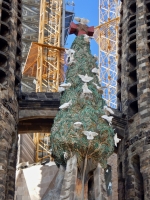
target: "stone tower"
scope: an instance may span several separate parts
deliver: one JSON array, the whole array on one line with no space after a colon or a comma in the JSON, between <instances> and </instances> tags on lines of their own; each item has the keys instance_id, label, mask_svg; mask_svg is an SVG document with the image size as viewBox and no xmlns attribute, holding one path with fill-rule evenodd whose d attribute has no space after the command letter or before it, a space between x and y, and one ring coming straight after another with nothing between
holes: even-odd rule
<instances>
[{"instance_id":1,"label":"stone tower","mask_svg":"<svg viewBox=\"0 0 150 200\"><path fill-rule=\"evenodd\" d=\"M18 102L17 97L20 89L21 71L21 33L22 35L21 28L21 0L2 0L0 3L0 48L0 200L13 199L14 194L15 190L15 173L16 167L17 145L17 134L18 112Z\"/></svg>"},{"instance_id":2,"label":"stone tower","mask_svg":"<svg viewBox=\"0 0 150 200\"><path fill-rule=\"evenodd\" d=\"M122 0L122 7L120 12L121 18L119 30L119 47L118 51L119 55L118 68L118 91L117 95L118 99L118 109L122 112L122 116L127 119L127 125L125 129L125 133L124 138L119 145L118 152L118 165L119 187L119 200L139 199L140 200L144 199L146 200L150 199L150 189L149 191L150 183L150 0Z\"/></svg>"}]
</instances>

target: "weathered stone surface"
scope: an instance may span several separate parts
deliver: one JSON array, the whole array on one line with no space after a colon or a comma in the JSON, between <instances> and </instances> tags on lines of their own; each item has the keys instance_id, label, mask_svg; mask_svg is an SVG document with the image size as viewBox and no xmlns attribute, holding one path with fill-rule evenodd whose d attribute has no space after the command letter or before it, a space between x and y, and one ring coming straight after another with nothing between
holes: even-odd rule
<instances>
[{"instance_id":1,"label":"weathered stone surface","mask_svg":"<svg viewBox=\"0 0 150 200\"><path fill-rule=\"evenodd\" d=\"M61 190L60 198L58 199L63 200L67 199L70 200L75 198L75 189L76 185L77 173L77 160L76 156L74 156L68 160L66 169L64 178Z\"/></svg>"},{"instance_id":2,"label":"weathered stone surface","mask_svg":"<svg viewBox=\"0 0 150 200\"><path fill-rule=\"evenodd\" d=\"M51 199L56 200L60 199L60 195L63 181L64 180L65 170L61 165L59 169L59 170L56 176L55 182L51 182L53 183L49 186L48 193L47 191L42 199L43 200L49 200Z\"/></svg>"},{"instance_id":3,"label":"weathered stone surface","mask_svg":"<svg viewBox=\"0 0 150 200\"><path fill-rule=\"evenodd\" d=\"M13 199L15 190L15 176L16 166L17 146L17 142L18 138L17 134L18 112L18 102L17 95L19 95L20 91L21 67L21 44L20 46L21 39L21 35L20 31L21 25L21 20L20 16L21 8L21 0L7 1L2 0L0 4L1 8L0 24L1 28L0 36L1 40L0 55L0 159L0 166L3 168L0 172L0 180L2 180L0 183L0 199L2 200L7 199L5 200Z\"/></svg>"},{"instance_id":4,"label":"weathered stone surface","mask_svg":"<svg viewBox=\"0 0 150 200\"><path fill-rule=\"evenodd\" d=\"M118 101L121 106L120 110L124 116L126 115L127 124L125 128L125 132L124 137L119 145L118 150L118 179L119 189L118 187L119 197L118 195L119 200L129 200L134 199L138 200L144 199L148 200L150 195L149 184L150 163L148 161L150 157L148 153L150 149L149 143L150 133L149 134L150 127L149 123L150 119L149 112L150 114L149 87L149 67L150 63L149 56L150 49L149 48L149 27L148 18L150 11L148 1L136 0L128 0L123 2L122 7L119 36L120 44L121 44L120 49L121 54L119 55L118 68L118 78L121 77L121 80L118 81L118 87L120 92L120 96L118 96Z\"/></svg>"}]
</instances>

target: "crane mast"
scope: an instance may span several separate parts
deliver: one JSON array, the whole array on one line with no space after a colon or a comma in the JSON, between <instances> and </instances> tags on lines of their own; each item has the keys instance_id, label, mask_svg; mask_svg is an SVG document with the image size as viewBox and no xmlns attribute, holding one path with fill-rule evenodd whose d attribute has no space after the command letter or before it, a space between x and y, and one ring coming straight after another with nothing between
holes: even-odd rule
<instances>
[{"instance_id":1,"label":"crane mast","mask_svg":"<svg viewBox=\"0 0 150 200\"><path fill-rule=\"evenodd\" d=\"M62 12L62 0L51 0L47 1L45 0L41 0L40 13L39 27L38 52L37 62L36 89L37 92L47 91L52 92L57 92L59 84L62 70L61 70L63 62L63 55L64 49L60 48L61 42L60 43L61 37L61 26L62 18L61 20Z\"/></svg>"}]
</instances>

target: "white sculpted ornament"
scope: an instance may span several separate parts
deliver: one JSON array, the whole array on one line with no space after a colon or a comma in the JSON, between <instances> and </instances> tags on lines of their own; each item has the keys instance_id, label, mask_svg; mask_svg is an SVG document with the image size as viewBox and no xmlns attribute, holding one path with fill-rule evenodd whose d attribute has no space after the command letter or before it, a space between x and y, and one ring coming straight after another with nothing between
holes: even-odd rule
<instances>
[{"instance_id":1,"label":"white sculpted ornament","mask_svg":"<svg viewBox=\"0 0 150 200\"><path fill-rule=\"evenodd\" d=\"M97 62L98 58L96 54L94 54L94 57Z\"/></svg>"},{"instance_id":2,"label":"white sculpted ornament","mask_svg":"<svg viewBox=\"0 0 150 200\"><path fill-rule=\"evenodd\" d=\"M58 108L60 109L65 109L72 105L72 100L71 100L67 103L65 103Z\"/></svg>"},{"instance_id":3,"label":"white sculpted ornament","mask_svg":"<svg viewBox=\"0 0 150 200\"><path fill-rule=\"evenodd\" d=\"M58 87L58 92L60 92L60 93L66 90L65 89L64 87Z\"/></svg>"},{"instance_id":4,"label":"white sculpted ornament","mask_svg":"<svg viewBox=\"0 0 150 200\"><path fill-rule=\"evenodd\" d=\"M105 87L98 86L96 83L93 83L96 87L98 91L102 94L103 94L103 90Z\"/></svg>"},{"instance_id":5,"label":"white sculpted ornament","mask_svg":"<svg viewBox=\"0 0 150 200\"><path fill-rule=\"evenodd\" d=\"M109 125L113 124L112 123L113 116L102 115L101 118L102 118L108 121Z\"/></svg>"},{"instance_id":6,"label":"white sculpted ornament","mask_svg":"<svg viewBox=\"0 0 150 200\"><path fill-rule=\"evenodd\" d=\"M86 42L90 42L90 36L89 36L85 34L84 35L84 41Z\"/></svg>"},{"instance_id":7,"label":"white sculpted ornament","mask_svg":"<svg viewBox=\"0 0 150 200\"><path fill-rule=\"evenodd\" d=\"M74 127L78 129L83 125L82 122L75 122L74 125Z\"/></svg>"},{"instance_id":8,"label":"white sculpted ornament","mask_svg":"<svg viewBox=\"0 0 150 200\"><path fill-rule=\"evenodd\" d=\"M66 60L66 64L69 66L74 63L75 63L74 57L75 51L72 49L67 49L69 50L65 50L67 56Z\"/></svg>"},{"instance_id":9,"label":"white sculpted ornament","mask_svg":"<svg viewBox=\"0 0 150 200\"><path fill-rule=\"evenodd\" d=\"M89 43L91 38L92 39L94 38L90 36L89 36L86 34L84 34L84 41Z\"/></svg>"},{"instance_id":10,"label":"white sculpted ornament","mask_svg":"<svg viewBox=\"0 0 150 200\"><path fill-rule=\"evenodd\" d=\"M82 81L86 83L91 81L93 78L94 77L90 77L86 74L85 76L83 75L78 74L78 75L81 79Z\"/></svg>"},{"instance_id":11,"label":"white sculpted ornament","mask_svg":"<svg viewBox=\"0 0 150 200\"><path fill-rule=\"evenodd\" d=\"M59 86L65 88L66 88L66 89L70 87L71 87L71 83L63 83Z\"/></svg>"},{"instance_id":12,"label":"white sculpted ornament","mask_svg":"<svg viewBox=\"0 0 150 200\"><path fill-rule=\"evenodd\" d=\"M103 107L103 108L106 115L110 115L115 113L114 112L111 108L109 108L106 106Z\"/></svg>"},{"instance_id":13,"label":"white sculpted ornament","mask_svg":"<svg viewBox=\"0 0 150 200\"><path fill-rule=\"evenodd\" d=\"M93 140L95 136L99 135L98 134L98 133L90 131L83 131L83 134L86 135L88 140Z\"/></svg>"},{"instance_id":14,"label":"white sculpted ornament","mask_svg":"<svg viewBox=\"0 0 150 200\"><path fill-rule=\"evenodd\" d=\"M118 143L122 140L117 137L117 132L114 136L115 147L116 146L117 148L117 143Z\"/></svg>"},{"instance_id":15,"label":"white sculpted ornament","mask_svg":"<svg viewBox=\"0 0 150 200\"><path fill-rule=\"evenodd\" d=\"M99 74L99 69L97 68L93 68L92 71L94 73Z\"/></svg>"},{"instance_id":16,"label":"white sculpted ornament","mask_svg":"<svg viewBox=\"0 0 150 200\"><path fill-rule=\"evenodd\" d=\"M50 149L49 152L52 157L52 149Z\"/></svg>"},{"instance_id":17,"label":"white sculpted ornament","mask_svg":"<svg viewBox=\"0 0 150 200\"><path fill-rule=\"evenodd\" d=\"M64 152L64 158L66 161L69 157L68 153L66 152Z\"/></svg>"},{"instance_id":18,"label":"white sculpted ornament","mask_svg":"<svg viewBox=\"0 0 150 200\"><path fill-rule=\"evenodd\" d=\"M89 20L84 18L74 17L75 20L80 23L85 25L89 23Z\"/></svg>"},{"instance_id":19,"label":"white sculpted ornament","mask_svg":"<svg viewBox=\"0 0 150 200\"><path fill-rule=\"evenodd\" d=\"M84 94L92 94L92 91L88 89L87 83L84 83L83 87L82 85L83 93Z\"/></svg>"}]
</instances>

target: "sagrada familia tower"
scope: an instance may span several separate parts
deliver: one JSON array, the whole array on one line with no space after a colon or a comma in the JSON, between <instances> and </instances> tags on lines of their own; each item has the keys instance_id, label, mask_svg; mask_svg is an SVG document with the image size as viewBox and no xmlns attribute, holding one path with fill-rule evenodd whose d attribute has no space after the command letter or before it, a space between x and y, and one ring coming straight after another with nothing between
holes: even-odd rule
<instances>
[{"instance_id":1,"label":"sagrada familia tower","mask_svg":"<svg viewBox=\"0 0 150 200\"><path fill-rule=\"evenodd\" d=\"M76 60L74 71L68 70L68 80L65 84L71 84L62 98L60 108L61 110L55 120L52 131L51 139L53 143L51 152L57 165L60 167L60 173L63 175L67 164L67 170L71 170L71 177L64 176L65 184L61 184L62 188L59 192L59 199L78 199L79 194L75 195L75 185L69 182L69 193L64 193L65 189L68 188L67 181L74 181L76 177L80 179L79 184L88 189L88 200L101 200L102 196L99 192L98 184L93 184L99 183L97 174L99 173L98 162L105 168L106 164L105 159L113 152L114 146L114 133L112 128L115 128L121 141L115 149L118 157L118 200L150 200L150 109L150 0L122 0L120 16L118 52L119 56L118 61L118 91L117 95L118 101L118 108L111 113L115 120L112 120L112 127L110 118L109 123L106 117L102 118L104 111L104 106L106 106L101 97L100 87L95 73L96 71L95 59L90 53L88 42L88 37L82 35L86 32L90 36L90 30L87 28L81 31L79 25L72 26L72 33L76 33L78 37L72 45L73 53ZM5 0L0 1L1 8L0 13L0 109L0 200L9 200L14 199L15 187L15 177L17 152L18 132L18 118L19 108L21 72L21 43L22 5L20 0L15 0L11 1ZM119 132L118 125L120 121L124 121L124 128ZM75 112L73 124L69 121L73 113ZM88 187L85 186L85 179L90 180ZM45 199L50 199L51 191L49 191ZM105 142L103 146L99 146L99 142ZM61 127L57 126L57 120L62 125ZM80 69L80 62L85 67ZM80 106L83 112L79 115ZM81 141L83 141L83 148L80 149L81 145ZM77 30L83 32L79 36ZM65 131L66 137L64 137L63 128ZM84 195L84 190L82 190L82 198ZM67 118L67 123L62 121ZM87 113L91 114L86 118ZM77 172L77 165L80 167ZM69 161L70 157L74 159ZM91 178L94 173L94 179ZM94 68L95 72L91 72ZM73 156L77 152L76 157ZM70 197L65 197L66 194ZM78 52L76 55L74 51ZM86 64L87 60L89 65Z\"/></svg>"},{"instance_id":2,"label":"sagrada familia tower","mask_svg":"<svg viewBox=\"0 0 150 200\"><path fill-rule=\"evenodd\" d=\"M150 119L150 103L149 99L150 95L150 61L149 56L150 48L149 44L150 34L150 0L123 0L120 15L121 19L119 29L119 47L118 51L119 55L118 66L118 108L122 114L123 117L127 119L127 124L124 131L124 137L118 148L118 162L119 200L132 199L146 200L150 199L150 192L149 188L150 184L150 161L149 163L150 155L149 153L150 149L150 127L149 123Z\"/></svg>"}]
</instances>

